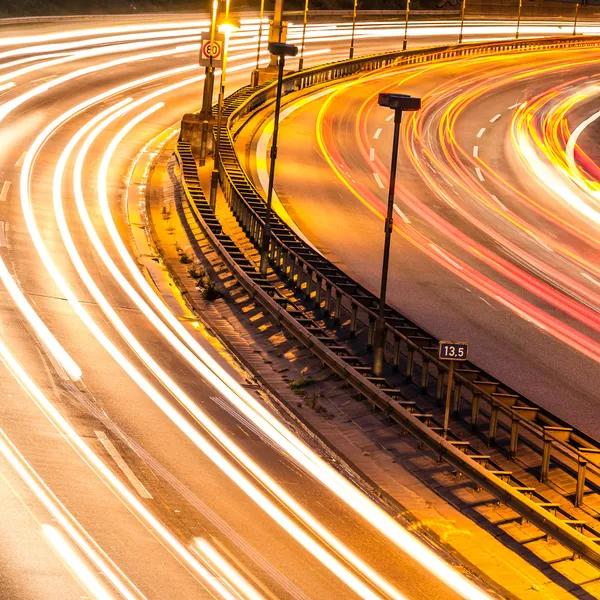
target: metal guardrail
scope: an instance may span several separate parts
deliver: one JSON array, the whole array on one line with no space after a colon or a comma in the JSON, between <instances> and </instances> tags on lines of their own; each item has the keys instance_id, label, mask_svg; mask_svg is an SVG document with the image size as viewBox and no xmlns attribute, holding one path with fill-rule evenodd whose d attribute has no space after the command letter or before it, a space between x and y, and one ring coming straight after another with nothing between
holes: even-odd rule
<instances>
[{"instance_id":1,"label":"metal guardrail","mask_svg":"<svg viewBox=\"0 0 600 600\"><path fill-rule=\"evenodd\" d=\"M595 531L579 521L560 518L486 468L486 464L460 450L461 444L444 439L369 378L333 351L327 341L316 335L282 306L288 299L278 299L275 287L259 275L251 264L238 265L239 251L231 257L231 239L224 245L212 231L209 239L242 285L280 323L335 372L421 442L437 453L440 457L540 529L595 566L600 567L600 549ZM600 450L599 444L495 380L471 363L464 363L457 371L454 404L467 397L472 406L472 425L476 426L482 400L488 405L490 417L489 441L493 443L500 413L509 418L511 425L511 450L516 451L520 426L541 440L543 448L542 479L547 478L551 449L555 448L578 466L578 494L585 484L587 465ZM360 318L369 322L369 337L371 341L376 313L377 298L304 243L284 223L274 217L270 250L271 264L326 312L339 320L343 302L349 307L351 333L355 333ZM539 50L600 45L600 37L596 38L528 40L440 47L419 51L397 52L323 65L285 77L285 93L391 65L416 64L462 56L527 49ZM253 243L260 248L265 209L264 202L241 168L233 146L232 127L237 121L268 101L275 93L274 84L268 83L257 89L243 88L227 99L225 110L228 117L221 133L221 145L217 162L225 195L238 221ZM401 353L406 355L406 377L412 380L416 359L420 360L421 386L426 388L432 366L436 370L438 398L442 396L447 368L434 353L437 349L435 338L391 309L386 333L392 341L394 365L399 365ZM201 202L195 181L192 189L187 183L190 177L198 177L191 152L180 145L177 155L184 173L184 189L191 207ZM202 227L210 229L206 216L215 221L215 215L204 215L195 209L195 216Z\"/></svg>"},{"instance_id":2,"label":"metal guardrail","mask_svg":"<svg viewBox=\"0 0 600 600\"><path fill-rule=\"evenodd\" d=\"M600 444L583 433L576 431L563 421L493 378L470 362L465 362L457 369L455 403L459 403L462 392L470 392L473 407L473 422L475 426L482 401L487 402L492 413L500 412L516 423L513 436L516 440L521 426L554 446L576 463L585 464L600 471ZM309 247L275 216L276 225L271 244L271 260L286 272L294 265L291 277L299 280L298 287L307 286L307 295L314 291L318 303L324 292L326 308L335 303L334 313L338 315L342 299L349 301L351 308L351 334L355 333L360 313L364 313L370 325L370 338L374 332L377 298ZM600 36L581 38L557 38L437 47L433 49L395 52L320 66L285 77L284 94L314 85L391 65L409 65L464 56L474 56L485 53L531 49L540 50L589 46L600 47ZM264 213L263 200L247 177L241 190L238 181L231 180L222 159L226 156L238 162L233 147L232 128L239 119L254 111L275 95L275 83L267 83L259 89L244 88L229 98L225 109L229 116L221 136L222 144L218 166L228 200L250 238L260 247ZM385 327L393 345L393 365L397 367L401 352L408 356L406 376L412 378L415 355L421 356L422 376L425 384L432 366L437 370L438 390L441 399L447 366L437 358L437 339L402 316L402 326L395 325L391 318ZM580 486L584 484L585 472L581 476ZM344 280L340 286L339 277Z\"/></svg>"}]
</instances>

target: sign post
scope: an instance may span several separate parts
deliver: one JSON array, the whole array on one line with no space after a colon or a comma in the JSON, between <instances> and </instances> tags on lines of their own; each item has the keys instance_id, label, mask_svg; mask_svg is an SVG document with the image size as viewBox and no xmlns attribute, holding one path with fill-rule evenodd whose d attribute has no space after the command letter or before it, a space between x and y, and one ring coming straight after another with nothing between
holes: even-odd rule
<instances>
[{"instance_id":1,"label":"sign post","mask_svg":"<svg viewBox=\"0 0 600 600\"><path fill-rule=\"evenodd\" d=\"M199 65L207 67L218 68L222 67L224 47L224 35L216 33L215 32L213 40L208 32L203 32L201 38Z\"/></svg>"},{"instance_id":2,"label":"sign post","mask_svg":"<svg viewBox=\"0 0 600 600\"><path fill-rule=\"evenodd\" d=\"M449 420L451 404L451 398L455 367L456 362L464 361L468 359L468 343L464 342L440 341L438 349L438 358L443 361L449 361L449 366L445 407L443 429L443 436L446 440L449 426Z\"/></svg>"}]
</instances>

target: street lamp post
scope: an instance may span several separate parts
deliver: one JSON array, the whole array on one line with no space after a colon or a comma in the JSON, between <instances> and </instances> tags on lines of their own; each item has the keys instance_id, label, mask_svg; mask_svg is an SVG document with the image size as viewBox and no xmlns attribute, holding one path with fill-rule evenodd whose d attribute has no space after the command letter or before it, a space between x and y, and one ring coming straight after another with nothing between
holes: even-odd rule
<instances>
[{"instance_id":1,"label":"street lamp post","mask_svg":"<svg viewBox=\"0 0 600 600\"><path fill-rule=\"evenodd\" d=\"M465 16L466 0L462 0L461 5L461 18L460 31L458 41L460 45L463 41L463 36L464 20Z\"/></svg>"},{"instance_id":2,"label":"street lamp post","mask_svg":"<svg viewBox=\"0 0 600 600\"><path fill-rule=\"evenodd\" d=\"M382 266L381 286L378 315L375 326L374 344L373 371L377 376L381 375L383 367L386 337L385 322L385 311L391 237L393 230L394 197L400 130L402 111L415 111L421 108L421 99L402 94L380 93L378 101L379 105L394 110L394 128L387 212L385 223L385 236Z\"/></svg>"},{"instance_id":3,"label":"street lamp post","mask_svg":"<svg viewBox=\"0 0 600 600\"><path fill-rule=\"evenodd\" d=\"M408 26L409 20L410 4L410 0L406 0L405 19L404 37L403 42L403 50L407 50L407 44Z\"/></svg>"},{"instance_id":4,"label":"street lamp post","mask_svg":"<svg viewBox=\"0 0 600 600\"><path fill-rule=\"evenodd\" d=\"M262 38L263 25L264 11L265 0L261 0L260 13L260 23L258 33L257 55L256 58L256 66L255 70L258 71L259 67Z\"/></svg>"},{"instance_id":5,"label":"street lamp post","mask_svg":"<svg viewBox=\"0 0 600 600\"><path fill-rule=\"evenodd\" d=\"M203 89L203 99L200 113L200 117L204 123L201 135L200 158L200 164L202 167L205 163L207 153L208 131L208 123L212 118L212 104L214 89L214 69L212 57L209 64L205 69L205 77ZM210 41L212 46L215 39L216 22L218 17L219 1L213 0L211 18Z\"/></svg>"},{"instance_id":6,"label":"street lamp post","mask_svg":"<svg viewBox=\"0 0 600 600\"><path fill-rule=\"evenodd\" d=\"M351 42L349 54L349 58L352 59L354 55L354 51L355 33L357 13L357 8L358 0L354 0L353 11L352 31L351 38Z\"/></svg>"},{"instance_id":7,"label":"street lamp post","mask_svg":"<svg viewBox=\"0 0 600 600\"><path fill-rule=\"evenodd\" d=\"M519 33L521 17L522 7L522 0L519 0L518 11L518 15L517 22L515 39L518 40L519 38Z\"/></svg>"},{"instance_id":8,"label":"street lamp post","mask_svg":"<svg viewBox=\"0 0 600 600\"><path fill-rule=\"evenodd\" d=\"M309 0L305 0L304 14L303 19L303 28L301 45L299 62L298 66L298 70L302 70L303 66L305 45L305 39L307 23L308 12L309 4Z\"/></svg>"},{"instance_id":9,"label":"street lamp post","mask_svg":"<svg viewBox=\"0 0 600 600\"><path fill-rule=\"evenodd\" d=\"M240 26L239 20L229 18L228 14L229 10L229 0L227 0L225 21L219 25L219 32L224 34L223 53L218 102L216 141L215 149L213 153L214 162L211 177L211 183L209 201L210 207L215 211L218 186L218 156L220 143L223 107L226 79L226 73L229 37L233 31L239 30Z\"/></svg>"},{"instance_id":10,"label":"street lamp post","mask_svg":"<svg viewBox=\"0 0 600 600\"><path fill-rule=\"evenodd\" d=\"M573 32L573 36L577 35L576 34L577 27L578 15L580 5L579 1L576 5L574 20Z\"/></svg>"},{"instance_id":11,"label":"street lamp post","mask_svg":"<svg viewBox=\"0 0 600 600\"><path fill-rule=\"evenodd\" d=\"M282 92L283 86L283 79L286 56L295 57L298 52L297 46L279 42L269 42L269 52L274 56L278 56L278 76L274 120L274 126L270 154L269 180L268 185L266 211L265 220L261 243L261 250L260 271L263 276L267 275L271 229L271 223L272 201L276 160L277 154L277 145Z\"/></svg>"}]
</instances>

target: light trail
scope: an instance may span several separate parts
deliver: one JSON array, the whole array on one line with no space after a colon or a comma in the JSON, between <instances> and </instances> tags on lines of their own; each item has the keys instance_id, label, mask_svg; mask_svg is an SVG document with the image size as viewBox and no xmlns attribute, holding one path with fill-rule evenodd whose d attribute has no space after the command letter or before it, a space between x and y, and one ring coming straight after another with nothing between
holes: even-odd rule
<instances>
[{"instance_id":1,"label":"light trail","mask_svg":"<svg viewBox=\"0 0 600 600\"><path fill-rule=\"evenodd\" d=\"M80 276L114 327L151 371L179 401L211 434L224 448L249 470L306 524L356 568L393 598L403 598L398 592L347 548L294 500L269 476L204 412L193 401L156 362L127 328L104 297L87 271L77 252L67 226L60 194L62 171L57 169L54 186L54 202L58 225L69 255ZM220 454L191 426L126 358L101 331L78 301L54 265L42 242L38 252L45 252L43 260L55 281L76 312L98 340L134 381L181 430L235 483L276 522L356 593L362 597L376 599L376 595L319 544L315 542ZM120 133L123 137L139 122L159 107L155 105L130 121ZM96 128L97 132L121 115L123 111L148 100L147 97L114 113ZM53 123L39 136L40 145L60 124ZM34 220L29 222L30 232L37 237L39 233ZM30 177L24 166L22 177ZM76 114L80 109L76 106L72 111ZM65 159L58 164L64 168Z\"/></svg>"},{"instance_id":2,"label":"light trail","mask_svg":"<svg viewBox=\"0 0 600 600\"><path fill-rule=\"evenodd\" d=\"M395 225L395 230L430 257L462 279L514 312L583 354L600 362L600 344L518 296L472 268L454 254L451 261L432 250L432 239L405 223L403 226ZM469 239L434 211L430 209L399 183L397 189L398 198L402 198L405 204L422 216L425 222L436 227L442 233L477 259L490 265L505 277L518 276L517 282L538 294L546 294L545 298L550 301L557 297L557 292L525 273L519 273L518 268L494 255L483 246ZM336 148L330 131L325 128L324 115L338 94L333 94L328 97L319 113L317 127L317 138L321 151L331 168L343 184L366 206L382 219L384 205L369 189L357 184L352 184L338 166L346 162ZM366 134L363 121L361 132L359 119L357 141L367 170L372 171L373 163L370 159L369 148L371 143ZM448 171L438 159L435 166L443 173L444 180L459 183L454 173ZM427 169L418 162L417 168L429 185L432 181ZM420 150L422 142L408 142L404 148L415 153ZM387 167L379 162L380 177L387 182ZM586 308L574 303L573 308L577 309L580 315L585 313ZM564 310L568 299L563 296L558 307ZM409 119L405 132L411 128L416 117ZM591 315L590 323L597 323L598 315ZM421 110L417 117L422 118L426 111ZM456 87L464 86L464 81L458 81ZM444 192L441 197L445 199L449 196ZM451 206L456 206L456 200L452 200ZM494 210L500 210L494 201ZM428 154L429 160L437 157ZM467 153L468 160L473 158Z\"/></svg>"},{"instance_id":3,"label":"light trail","mask_svg":"<svg viewBox=\"0 0 600 600\"><path fill-rule=\"evenodd\" d=\"M145 597L114 563L52 492L13 444L4 431L0 429L0 452L14 470L56 522L69 536L84 554L126 600L143 600Z\"/></svg>"},{"instance_id":4,"label":"light trail","mask_svg":"<svg viewBox=\"0 0 600 600\"><path fill-rule=\"evenodd\" d=\"M231 599L231 595L170 531L161 523L97 455L91 449L42 391L14 357L2 339L0 339L0 359L41 411L96 474L147 528L171 553L200 583L217 592L224 598ZM92 552L89 556L98 561L98 566L105 566ZM2 442L0 438L0 448L4 449ZM87 548L83 542L80 547ZM118 585L118 580L113 577ZM46 506L52 508L50 504Z\"/></svg>"},{"instance_id":5,"label":"light trail","mask_svg":"<svg viewBox=\"0 0 600 600\"><path fill-rule=\"evenodd\" d=\"M113 600L114 597L108 592L98 579L76 553L57 529L50 525L44 524L42 529L46 537L67 565L69 569L81 583L86 590L97 600Z\"/></svg>"},{"instance_id":6,"label":"light trail","mask_svg":"<svg viewBox=\"0 0 600 600\"><path fill-rule=\"evenodd\" d=\"M210 371L200 365L170 336L166 336L179 352L204 377L280 446L337 495L397 545L424 564L435 562L436 571L453 583L455 589L467 594L478 591L464 580L453 577L447 566L369 500L345 479L320 459L265 410L202 349L164 305L141 274L123 244L111 216L106 187L108 178L108 166L120 140L117 135L108 147L102 161L98 178L98 193L105 222L110 234L130 272L160 313L204 362L208 364ZM86 212L86 204L81 189L81 176L86 146L83 146L78 157L75 172L75 193L81 218L95 248L110 271L130 297L158 329L165 335L162 321L156 319L134 291L108 256L100 241ZM364 564L357 563L356 558L349 555L330 538L329 543L341 553L380 587L385 590L386 583ZM302 510L279 488L273 491L298 513ZM300 517L323 535L322 528L303 510ZM206 417L192 404L185 407L202 423L206 423ZM137 102L149 101L147 96ZM88 139L88 148L92 142ZM391 595L393 590L387 589Z\"/></svg>"},{"instance_id":7,"label":"light trail","mask_svg":"<svg viewBox=\"0 0 600 600\"><path fill-rule=\"evenodd\" d=\"M391 521L395 525L397 526L397 524L390 519L390 518L385 515L389 520L389 521L384 523L385 526L389 526ZM425 556L425 559L427 559L431 557ZM285 435L289 435L290 434L286 432ZM181 47L177 50L181 51ZM31 165L28 165L28 167L31 167ZM282 432L281 435L284 435ZM356 489L355 492L356 494Z\"/></svg>"},{"instance_id":8,"label":"light trail","mask_svg":"<svg viewBox=\"0 0 600 600\"><path fill-rule=\"evenodd\" d=\"M387 537L390 537L389 528L391 523L394 523L392 519L390 519L386 514L387 522L383 523L383 527L378 526L385 531L388 531ZM424 557L430 561L432 557L434 557L433 553L430 553L431 554ZM405 547L407 543L404 539L401 542ZM395 541L398 543L398 533L394 534L397 536ZM362 567L363 571L368 571L367 567ZM356 563L358 562L356 558L353 558L353 562ZM421 550L425 547L421 548L417 548L415 551ZM385 587L385 583L381 581L381 585ZM380 522L381 520L381 515L378 515ZM373 578L376 576L372 573L371 576ZM411 542L415 543L413 539L410 539ZM28 170L31 165L27 165ZM444 569L441 569L442 574L444 571ZM374 509L370 506L371 511ZM354 489L354 495L356 492ZM450 574L450 580L452 577ZM462 586L462 582L458 582L461 584ZM402 538L401 534L399 537ZM25 164L24 167L25 170ZM22 180L23 182L23 177ZM397 523L396 526L397 528Z\"/></svg>"},{"instance_id":9,"label":"light trail","mask_svg":"<svg viewBox=\"0 0 600 600\"><path fill-rule=\"evenodd\" d=\"M208 541L200 538L196 538L195 545L191 548L211 563L214 567L232 586L240 595L245 600L265 600L265 597L258 592Z\"/></svg>"}]
</instances>

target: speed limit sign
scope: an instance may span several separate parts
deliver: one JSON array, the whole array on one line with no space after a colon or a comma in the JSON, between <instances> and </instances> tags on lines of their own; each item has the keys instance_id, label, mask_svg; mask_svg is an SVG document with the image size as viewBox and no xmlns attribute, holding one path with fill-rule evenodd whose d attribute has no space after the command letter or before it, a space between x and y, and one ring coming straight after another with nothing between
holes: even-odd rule
<instances>
[{"instance_id":1,"label":"speed limit sign","mask_svg":"<svg viewBox=\"0 0 600 600\"><path fill-rule=\"evenodd\" d=\"M203 33L201 39L200 54L200 58L199 62L200 66L205 66L221 67L222 65L223 50L224 44L224 36L221 34L216 34L212 40L209 33Z\"/></svg>"}]
</instances>

